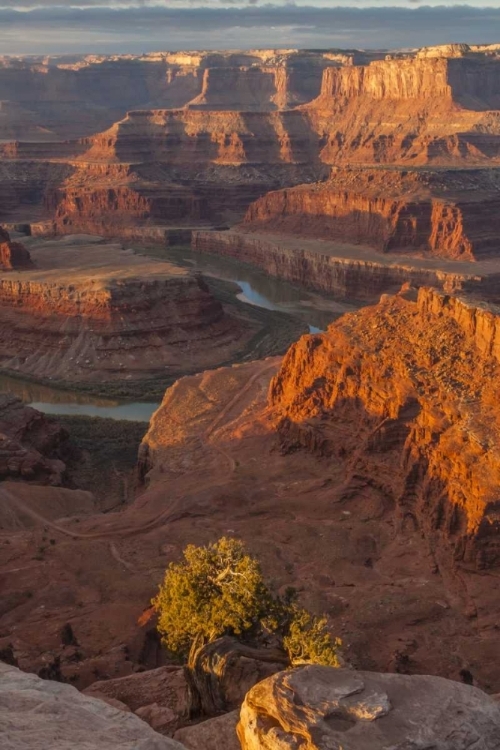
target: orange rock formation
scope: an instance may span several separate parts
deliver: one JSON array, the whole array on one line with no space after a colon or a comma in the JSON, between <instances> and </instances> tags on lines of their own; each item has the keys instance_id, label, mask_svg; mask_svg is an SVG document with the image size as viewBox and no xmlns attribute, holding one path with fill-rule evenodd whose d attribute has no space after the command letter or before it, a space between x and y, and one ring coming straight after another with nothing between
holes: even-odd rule
<instances>
[{"instance_id":1,"label":"orange rock formation","mask_svg":"<svg viewBox=\"0 0 500 750\"><path fill-rule=\"evenodd\" d=\"M500 476L499 440L500 416L492 407L500 374L500 310L422 288L415 302L412 292L382 300L379 306L345 316L322 335L302 338L288 353L270 389L270 401L277 416L284 449L303 448L346 461L349 468L341 494L347 498L365 484L394 505L399 525L414 524L425 533L433 550L440 555L449 547L455 560L481 568L500 565L500 521L497 492ZM348 425L356 425L350 436L346 430Z\"/></svg>"},{"instance_id":2,"label":"orange rock formation","mask_svg":"<svg viewBox=\"0 0 500 750\"><path fill-rule=\"evenodd\" d=\"M286 234L246 231L246 226L230 231L218 231L196 230L192 231L192 247L197 252L205 252L229 257L258 266L270 274L302 286L329 294L342 299L375 302L382 292L396 292L403 283L410 282L415 286L430 285L449 291L469 290L492 301L498 301L498 285L500 266L496 259L490 259L472 264L467 261L459 262L443 259L413 257L400 253L393 252L382 254L365 245L348 244L344 242L295 237L290 232ZM298 225L298 216L291 220ZM370 218L366 217L368 225Z\"/></svg>"},{"instance_id":3,"label":"orange rock formation","mask_svg":"<svg viewBox=\"0 0 500 750\"><path fill-rule=\"evenodd\" d=\"M0 614L0 648L11 642L23 668L39 669L50 654L60 656L62 673L82 688L95 680L94 669L110 677L131 674L135 665L160 666L164 657L152 638L136 625L163 575L166 566L189 543L203 543L227 533L246 540L279 592L294 585L305 606L328 615L332 633L342 637L345 656L356 668L438 674L459 679L460 670L469 668L480 687L498 692L499 602L493 582L500 563L497 491L499 481L498 418L493 407L499 380L498 311L430 290L410 291L338 320L325 334L303 337L285 357L215 370L180 379L166 393L143 442L140 459L148 486L123 512L40 523L39 531L10 533L11 545L0 544L0 571L22 570L6 579L7 612ZM46 525L58 543L24 574L24 561ZM69 619L80 644L81 660L75 663L72 650L61 646L58 633ZM43 603L47 627L40 628L34 614ZM73 598L61 606L61 588L72 592ZM454 644L452 650L441 647L446 638ZM23 595L28 588L36 593L30 600Z\"/></svg>"},{"instance_id":4,"label":"orange rock formation","mask_svg":"<svg viewBox=\"0 0 500 750\"><path fill-rule=\"evenodd\" d=\"M0 225L0 268L3 270L11 270L19 268L29 268L33 266L28 250L20 242L12 242L8 233Z\"/></svg>"},{"instance_id":5,"label":"orange rock formation","mask_svg":"<svg viewBox=\"0 0 500 750\"><path fill-rule=\"evenodd\" d=\"M325 178L327 164L391 164L449 166L500 164L499 76L500 60L495 49L465 47L424 50L384 58L378 53L354 53L336 54L287 51L161 55L139 58L87 58L71 63L47 61L41 66L9 61L0 68L0 97L22 80L41 122L68 136L67 123L46 122L47 81L60 93L60 101L67 107L70 94L87 115L78 119L81 138L63 143L55 137L2 144L2 151L13 174L25 170L27 161L42 164L55 176L42 196L31 181L17 180L28 203L42 210L46 219L56 218L56 230L63 233L68 226L92 228L107 221L119 228L130 209L134 220L161 223L235 222L253 200L270 190ZM439 233L430 239L437 253L468 254L467 238L441 250L442 238ZM452 206L440 215L437 201L432 222L447 227L459 221ZM384 217L391 207L379 205L374 213L382 215L376 233L386 234ZM112 185L101 175L98 182L96 162L107 166ZM358 211L366 213L366 201L359 185ZM93 118L108 121L107 128L88 127ZM65 164L69 171L55 175L54 163ZM411 235L410 219L400 218ZM136 177L126 176L132 162Z\"/></svg>"}]
</instances>

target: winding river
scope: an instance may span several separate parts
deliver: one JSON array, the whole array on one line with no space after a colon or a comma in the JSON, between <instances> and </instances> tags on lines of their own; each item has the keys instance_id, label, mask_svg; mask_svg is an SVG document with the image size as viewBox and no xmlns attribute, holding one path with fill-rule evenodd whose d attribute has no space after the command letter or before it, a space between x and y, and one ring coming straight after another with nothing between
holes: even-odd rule
<instances>
[{"instance_id":1,"label":"winding river","mask_svg":"<svg viewBox=\"0 0 500 750\"><path fill-rule=\"evenodd\" d=\"M311 333L319 332L348 307L329 300L321 299L274 277L269 276L245 264L241 264L234 260L205 255L194 254L188 249L168 251L168 259L180 265L192 267L202 274L235 283L241 292L234 291L240 301L270 310L282 311L300 318L308 325ZM86 416L148 422L159 404L150 402L121 402L68 390L57 389L0 374L0 392L8 392L20 397L25 403L44 413L56 415Z\"/></svg>"}]
</instances>

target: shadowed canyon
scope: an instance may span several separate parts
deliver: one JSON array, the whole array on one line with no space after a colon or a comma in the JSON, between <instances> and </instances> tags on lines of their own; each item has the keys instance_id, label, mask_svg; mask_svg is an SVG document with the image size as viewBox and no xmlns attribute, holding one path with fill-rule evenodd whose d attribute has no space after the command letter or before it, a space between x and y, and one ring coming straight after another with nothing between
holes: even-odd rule
<instances>
[{"instance_id":1,"label":"shadowed canyon","mask_svg":"<svg viewBox=\"0 0 500 750\"><path fill-rule=\"evenodd\" d=\"M23 697L47 747L61 730L47 725L35 706L56 699L66 712L74 741L82 742L81 724L96 716L108 745L132 747L203 750L366 749L429 747L450 750L500 748L500 599L500 409L500 45L455 44L407 51L275 50L158 53L139 56L0 57L0 670L8 685L5 702L19 718L5 725L9 748L24 740ZM305 664L284 673L270 634L259 657L251 654L256 636L250 628L239 652L209 652L203 668L214 710L194 710L195 673L161 643L153 600L169 564L179 562L187 545L208 545L223 537L242 539L283 603L292 592L340 643L337 667ZM220 640L221 648L240 633L229 629ZM441 704L456 708L439 716L432 707ZM61 683L46 695L43 680Z\"/></svg>"}]
</instances>

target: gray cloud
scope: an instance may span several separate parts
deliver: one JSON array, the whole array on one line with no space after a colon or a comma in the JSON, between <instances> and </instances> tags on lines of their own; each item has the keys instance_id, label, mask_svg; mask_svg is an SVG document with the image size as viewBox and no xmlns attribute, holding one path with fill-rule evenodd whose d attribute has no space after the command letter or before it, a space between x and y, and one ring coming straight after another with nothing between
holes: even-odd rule
<instances>
[{"instance_id":1,"label":"gray cloud","mask_svg":"<svg viewBox=\"0 0 500 750\"><path fill-rule=\"evenodd\" d=\"M57 6L46 1L44 7L26 13L3 7L0 0L0 54L16 54L138 52L162 49L197 49L271 47L349 47L384 48L412 47L459 41L475 43L500 41L500 8L480 8L469 6L414 6L410 9L398 7L302 7L292 4L285 6L251 4L243 8L152 6L145 0L140 7L118 7L120 0L112 6L100 7L92 0L85 0L88 7L81 9Z\"/></svg>"}]
</instances>

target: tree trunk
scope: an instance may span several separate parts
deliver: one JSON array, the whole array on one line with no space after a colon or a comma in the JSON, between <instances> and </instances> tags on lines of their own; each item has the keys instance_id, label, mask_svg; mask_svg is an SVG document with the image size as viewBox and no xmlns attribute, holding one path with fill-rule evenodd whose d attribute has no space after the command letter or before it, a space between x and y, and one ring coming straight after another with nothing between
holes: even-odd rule
<instances>
[{"instance_id":1,"label":"tree trunk","mask_svg":"<svg viewBox=\"0 0 500 750\"><path fill-rule=\"evenodd\" d=\"M213 716L232 710L233 706L229 705L225 693L223 682L227 667L235 660L240 657L244 657L258 661L278 664L288 667L289 661L284 652L276 649L254 648L240 643L235 638L223 637L199 647L194 643L190 653L185 673L189 691L190 715L191 719L200 715Z\"/></svg>"}]
</instances>

